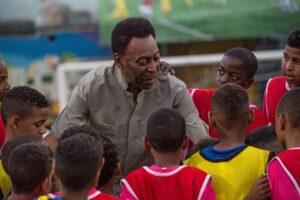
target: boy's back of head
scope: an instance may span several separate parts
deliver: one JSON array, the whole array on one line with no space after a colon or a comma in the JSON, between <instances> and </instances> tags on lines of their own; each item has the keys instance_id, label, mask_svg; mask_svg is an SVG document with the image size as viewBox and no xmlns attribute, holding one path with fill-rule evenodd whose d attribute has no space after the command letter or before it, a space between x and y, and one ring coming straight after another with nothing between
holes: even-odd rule
<instances>
[{"instance_id":1,"label":"boy's back of head","mask_svg":"<svg viewBox=\"0 0 300 200\"><path fill-rule=\"evenodd\" d=\"M276 122L276 125L277 135L280 142L284 147L288 147L289 146L286 142L287 134L291 134L288 131L292 131L290 130L287 131L287 124L288 122L290 124L289 128L299 130L298 133L300 138L300 106L299 102L300 96L300 88L295 88L285 93L287 94L283 95L278 104L276 112L276 120L278 123ZM286 121L285 122L285 127L284 132L286 133L282 133L282 120Z\"/></svg>"},{"instance_id":2,"label":"boy's back of head","mask_svg":"<svg viewBox=\"0 0 300 200\"><path fill-rule=\"evenodd\" d=\"M233 125L239 125L238 123L245 125L247 124L249 117L248 119L249 113L249 101L247 92L241 87L235 84L230 83L228 84L222 85L222 86L218 88L212 96L212 112L214 116L218 115L220 119L219 121L227 127L231 127Z\"/></svg>"},{"instance_id":3,"label":"boy's back of head","mask_svg":"<svg viewBox=\"0 0 300 200\"><path fill-rule=\"evenodd\" d=\"M170 108L163 108L158 110L151 114L148 120L146 134L149 141L152 146L156 151L160 153L164 153L177 152L180 148L183 142L186 135L185 121L181 114L175 110Z\"/></svg>"},{"instance_id":4,"label":"boy's back of head","mask_svg":"<svg viewBox=\"0 0 300 200\"><path fill-rule=\"evenodd\" d=\"M276 155L284 150L282 146L277 139L275 127L276 126L272 125L270 126L266 126L258 128L251 132L249 134L246 139L245 144L248 145L254 146L254 147L270 151L270 152L274 152Z\"/></svg>"},{"instance_id":5,"label":"boy's back of head","mask_svg":"<svg viewBox=\"0 0 300 200\"><path fill-rule=\"evenodd\" d=\"M91 184L97 184L98 178L100 172L102 156L103 156L103 144L98 142L96 139L89 135L81 133L60 141L58 144L55 156L56 165L55 170L56 174L60 180L63 187L72 192L77 192L84 189L88 189L96 185L88 185ZM95 183L91 183L95 177Z\"/></svg>"},{"instance_id":6,"label":"boy's back of head","mask_svg":"<svg viewBox=\"0 0 300 200\"><path fill-rule=\"evenodd\" d=\"M30 134L32 135L23 135L12 140L6 143L3 147L1 154L2 157L1 158L3 167L6 172L8 172L8 163L9 157L13 151L15 149L21 145L31 143L42 143L43 139L42 140L42 136L38 135Z\"/></svg>"},{"instance_id":7,"label":"boy's back of head","mask_svg":"<svg viewBox=\"0 0 300 200\"><path fill-rule=\"evenodd\" d=\"M47 189L45 189L49 191L43 191L45 194L49 192L51 184L51 178L50 176L52 172L53 168L53 155L49 147L45 146L47 145L30 143L31 144L24 144L20 146L13 150L13 151L9 157L8 166L8 173L11 179L13 186L13 192L19 194L31 194L35 190L38 185L42 183L49 177L48 181ZM42 195L41 193L36 195Z\"/></svg>"},{"instance_id":8,"label":"boy's back of head","mask_svg":"<svg viewBox=\"0 0 300 200\"><path fill-rule=\"evenodd\" d=\"M295 48L300 49L300 29L298 29L294 31L288 36L288 38L286 42L286 44L293 48Z\"/></svg>"},{"instance_id":9,"label":"boy's back of head","mask_svg":"<svg viewBox=\"0 0 300 200\"><path fill-rule=\"evenodd\" d=\"M226 56L237 59L241 61L241 68L245 73L249 79L252 79L254 76L257 70L258 66L258 61L256 57L252 51L246 48L240 47L235 47L237 48L232 48L226 51L224 55L224 57Z\"/></svg>"}]
</instances>

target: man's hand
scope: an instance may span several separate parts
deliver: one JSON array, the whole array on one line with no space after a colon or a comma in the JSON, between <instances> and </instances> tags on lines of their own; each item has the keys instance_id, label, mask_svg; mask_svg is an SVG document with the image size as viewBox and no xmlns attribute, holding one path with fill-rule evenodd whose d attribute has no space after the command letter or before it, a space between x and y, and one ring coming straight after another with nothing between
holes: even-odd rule
<instances>
[{"instance_id":1,"label":"man's hand","mask_svg":"<svg viewBox=\"0 0 300 200\"><path fill-rule=\"evenodd\" d=\"M164 74L170 73L171 75L175 75L175 71L171 66L169 63L163 61L161 62L160 63L158 68L158 72L160 72Z\"/></svg>"},{"instance_id":2,"label":"man's hand","mask_svg":"<svg viewBox=\"0 0 300 200\"><path fill-rule=\"evenodd\" d=\"M268 178L266 174L260 176L253 185L247 196L246 195L245 200L265 200L270 198L270 190L269 185Z\"/></svg>"}]
</instances>

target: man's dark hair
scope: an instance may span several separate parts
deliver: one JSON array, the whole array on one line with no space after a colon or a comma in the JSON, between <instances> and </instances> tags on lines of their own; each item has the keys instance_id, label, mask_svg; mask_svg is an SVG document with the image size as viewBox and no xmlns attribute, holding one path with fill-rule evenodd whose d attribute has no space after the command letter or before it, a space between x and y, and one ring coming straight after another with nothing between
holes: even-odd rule
<instances>
[{"instance_id":1,"label":"man's dark hair","mask_svg":"<svg viewBox=\"0 0 300 200\"><path fill-rule=\"evenodd\" d=\"M242 63L242 70L246 73L248 78L253 78L257 70L258 66L258 61L256 57L253 53L253 52L246 48L240 47L235 47L237 48L232 48L226 51L224 55L225 56L226 56L240 60Z\"/></svg>"},{"instance_id":2,"label":"man's dark hair","mask_svg":"<svg viewBox=\"0 0 300 200\"><path fill-rule=\"evenodd\" d=\"M139 38L143 38L151 35L155 38L156 37L154 28L149 20L143 18L137 17L133 18L128 18L118 23L115 27L112 32L111 41L112 51L113 53L117 53L121 55L124 55L127 49L128 44L130 43L131 39L135 37Z\"/></svg>"},{"instance_id":3,"label":"man's dark hair","mask_svg":"<svg viewBox=\"0 0 300 200\"><path fill-rule=\"evenodd\" d=\"M4 95L1 107L1 111L5 125L7 122L8 118L18 115L21 118L26 118L30 116L33 110L33 108L44 108L49 107L49 103L44 95L42 94L38 91L30 87L26 86L19 86L11 89Z\"/></svg>"},{"instance_id":4,"label":"man's dark hair","mask_svg":"<svg viewBox=\"0 0 300 200\"><path fill-rule=\"evenodd\" d=\"M215 93L212 96L212 112L215 113L220 113L225 116L227 122L232 122L232 123L236 120L241 120L246 121L248 120L249 104L248 95L245 89L237 85L232 83L228 83L228 84L223 85L216 89Z\"/></svg>"},{"instance_id":5,"label":"man's dark hair","mask_svg":"<svg viewBox=\"0 0 300 200\"><path fill-rule=\"evenodd\" d=\"M152 146L157 152L164 153L176 152L180 147L183 141L186 134L185 120L179 112L174 109L168 108L161 108L150 115L147 125L147 129L146 134L148 139Z\"/></svg>"},{"instance_id":6,"label":"man's dark hair","mask_svg":"<svg viewBox=\"0 0 300 200\"><path fill-rule=\"evenodd\" d=\"M269 126L264 126L256 129L251 132L250 132L245 141L245 144L248 145L254 146L254 147L270 151L275 153L276 155L284 150L284 149L277 139L275 127L276 126L273 125Z\"/></svg>"},{"instance_id":7,"label":"man's dark hair","mask_svg":"<svg viewBox=\"0 0 300 200\"><path fill-rule=\"evenodd\" d=\"M98 186L104 186L110 179L114 174L114 170L115 170L119 162L117 154L115 145L111 142L111 140L101 135L102 143L103 141L104 150L104 154L103 156L105 160L105 162L101 172L98 184Z\"/></svg>"},{"instance_id":8,"label":"man's dark hair","mask_svg":"<svg viewBox=\"0 0 300 200\"><path fill-rule=\"evenodd\" d=\"M34 143L42 143L43 140L41 135L31 134L27 135L23 135L19 136L12 140L7 142L3 147L2 149L1 156L2 164L5 171L8 172L8 163L9 157L14 149L23 144Z\"/></svg>"},{"instance_id":9,"label":"man's dark hair","mask_svg":"<svg viewBox=\"0 0 300 200\"><path fill-rule=\"evenodd\" d=\"M77 191L81 190L86 187L90 180L95 177L98 170L100 166L100 161L103 155L103 144L98 142L95 138L89 135L81 133L65 139L60 141L58 144L55 156L56 171L57 175L61 182L64 187L71 191Z\"/></svg>"},{"instance_id":10,"label":"man's dark hair","mask_svg":"<svg viewBox=\"0 0 300 200\"><path fill-rule=\"evenodd\" d=\"M288 38L286 42L287 45L293 48L295 48L300 49L300 29L298 29L294 31L288 36Z\"/></svg>"},{"instance_id":11,"label":"man's dark hair","mask_svg":"<svg viewBox=\"0 0 300 200\"><path fill-rule=\"evenodd\" d=\"M300 106L299 102L300 96L300 88L294 88L282 96L278 104L277 109L277 114L279 113L283 114L287 117L291 124L294 128L300 128Z\"/></svg>"},{"instance_id":12,"label":"man's dark hair","mask_svg":"<svg viewBox=\"0 0 300 200\"><path fill-rule=\"evenodd\" d=\"M52 169L53 163L53 154L49 147L43 144L35 143L31 143L27 144L23 144L18 147L13 151L9 157L8 166L8 175L10 176L12 183L13 191L18 194L28 194L32 193L35 188L44 180L49 176Z\"/></svg>"}]
</instances>

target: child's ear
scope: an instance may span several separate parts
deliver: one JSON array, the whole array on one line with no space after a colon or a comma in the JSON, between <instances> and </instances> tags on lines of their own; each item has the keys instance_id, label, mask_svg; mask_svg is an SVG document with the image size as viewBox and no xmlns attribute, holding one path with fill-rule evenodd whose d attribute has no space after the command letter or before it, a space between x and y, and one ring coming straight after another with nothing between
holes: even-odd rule
<instances>
[{"instance_id":1,"label":"child's ear","mask_svg":"<svg viewBox=\"0 0 300 200\"><path fill-rule=\"evenodd\" d=\"M50 179L53 177L47 177L46 180L45 178L43 182L42 180L41 187L41 194L39 195L44 195L49 193L50 192L52 180Z\"/></svg>"},{"instance_id":2,"label":"child's ear","mask_svg":"<svg viewBox=\"0 0 300 200\"><path fill-rule=\"evenodd\" d=\"M149 140L147 136L145 136L144 139L144 145L145 149L150 150L151 149L151 145Z\"/></svg>"},{"instance_id":3,"label":"child's ear","mask_svg":"<svg viewBox=\"0 0 300 200\"><path fill-rule=\"evenodd\" d=\"M114 174L115 176L119 176L121 173L121 171L120 162L118 162L114 170Z\"/></svg>"},{"instance_id":4,"label":"child's ear","mask_svg":"<svg viewBox=\"0 0 300 200\"><path fill-rule=\"evenodd\" d=\"M278 114L279 122L279 129L280 131L284 131L286 128L286 116L284 114L278 113L277 116Z\"/></svg>"},{"instance_id":5,"label":"child's ear","mask_svg":"<svg viewBox=\"0 0 300 200\"><path fill-rule=\"evenodd\" d=\"M187 136L184 136L184 139L182 145L182 149L183 149L187 148L188 144L188 140L189 141Z\"/></svg>"},{"instance_id":6,"label":"child's ear","mask_svg":"<svg viewBox=\"0 0 300 200\"><path fill-rule=\"evenodd\" d=\"M208 119L210 128L211 127L216 127L216 123L214 115L210 110L208 113Z\"/></svg>"},{"instance_id":7,"label":"child's ear","mask_svg":"<svg viewBox=\"0 0 300 200\"><path fill-rule=\"evenodd\" d=\"M14 116L13 116L8 119L7 126L11 128L13 131L17 131L19 129L20 123L20 117L16 115Z\"/></svg>"},{"instance_id":8,"label":"child's ear","mask_svg":"<svg viewBox=\"0 0 300 200\"><path fill-rule=\"evenodd\" d=\"M249 108L248 119L248 124L252 123L254 121L254 117L252 109Z\"/></svg>"}]
</instances>

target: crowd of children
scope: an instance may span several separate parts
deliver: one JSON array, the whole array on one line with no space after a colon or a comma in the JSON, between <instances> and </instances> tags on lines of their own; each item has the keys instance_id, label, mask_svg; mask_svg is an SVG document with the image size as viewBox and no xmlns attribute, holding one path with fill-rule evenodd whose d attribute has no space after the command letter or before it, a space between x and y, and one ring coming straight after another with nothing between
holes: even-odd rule
<instances>
[{"instance_id":1,"label":"crowd of children","mask_svg":"<svg viewBox=\"0 0 300 200\"><path fill-rule=\"evenodd\" d=\"M25 86L11 87L7 80L7 68L4 61L0 60L0 98L1 104L0 127L0 145L1 149L0 172L0 199L15 200L37 199L42 200L52 199L57 200L82 200L86 199L97 200L113 199L132 200L142 199L147 200L172 199L201 200L278 199L300 199L300 87L300 29L295 31L288 37L282 60L282 76L270 79L265 90L262 111L250 102L246 89L252 85L258 64L256 57L250 50L243 48L233 48L225 52L217 72L217 88L212 90L200 89L189 89L200 117L209 125L209 132L212 138L204 138L190 148L185 160L182 160L182 152L190 145L186 132L186 123L184 117L173 108L161 108L153 112L148 119L144 141L140 141L152 156L154 160L153 165L141 167L129 173L120 180L121 191L117 198L113 187L121 171L119 160L115 145L100 132L87 125L78 125L67 128L59 138L55 152L50 149L42 138L46 131L45 125L49 110L49 104L45 96L35 89Z\"/></svg>"}]
</instances>

